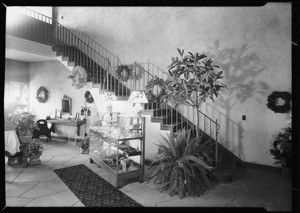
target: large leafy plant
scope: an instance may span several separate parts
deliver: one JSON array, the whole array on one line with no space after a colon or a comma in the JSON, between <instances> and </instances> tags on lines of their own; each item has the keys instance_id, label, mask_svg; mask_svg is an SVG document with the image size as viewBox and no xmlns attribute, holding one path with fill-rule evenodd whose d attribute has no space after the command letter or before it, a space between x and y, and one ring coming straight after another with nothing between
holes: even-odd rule
<instances>
[{"instance_id":1,"label":"large leafy plant","mask_svg":"<svg viewBox=\"0 0 300 213\"><path fill-rule=\"evenodd\" d=\"M279 133L274 140L272 149L270 149L270 153L274 156L275 162L275 164L281 163L288 167L292 167L292 128L290 127L286 127L288 128L283 128L282 132Z\"/></svg>"},{"instance_id":2,"label":"large leafy plant","mask_svg":"<svg viewBox=\"0 0 300 213\"><path fill-rule=\"evenodd\" d=\"M37 128L35 121L34 122L35 115L29 112L17 110L17 111L14 112L8 115L8 116L6 119L6 125L11 127L16 130L17 134L20 136L25 136L29 133L32 133L33 129Z\"/></svg>"},{"instance_id":3,"label":"large leafy plant","mask_svg":"<svg viewBox=\"0 0 300 213\"><path fill-rule=\"evenodd\" d=\"M161 101L175 101L175 107L181 104L191 106L196 109L197 115L196 131L198 136L200 133L199 129L200 125L200 114L199 110L203 102L204 102L209 98L214 102L214 98L218 96L223 87L227 87L221 82L223 70L222 72L218 66L213 64L213 59L207 59L207 56L204 54L194 53L189 52L188 54L184 55L184 50L177 49L180 57L172 57L172 63L168 66L169 70L169 75L167 79L161 79L155 76L155 80L160 83L159 85L162 91L159 96Z\"/></svg>"},{"instance_id":4,"label":"large leafy plant","mask_svg":"<svg viewBox=\"0 0 300 213\"><path fill-rule=\"evenodd\" d=\"M153 180L155 185L156 183L161 191L168 190L171 197L172 196L178 194L180 198L190 195L194 197L199 196L210 187L209 178L213 177L212 168L212 161L206 153L210 148L210 144L208 141L204 141L202 136L191 138L191 131L182 130L177 135L170 134L168 138L163 136L162 136L164 143L156 144L158 147L158 152L155 158L150 165L150 169L152 169L152 174L148 181Z\"/></svg>"}]
</instances>

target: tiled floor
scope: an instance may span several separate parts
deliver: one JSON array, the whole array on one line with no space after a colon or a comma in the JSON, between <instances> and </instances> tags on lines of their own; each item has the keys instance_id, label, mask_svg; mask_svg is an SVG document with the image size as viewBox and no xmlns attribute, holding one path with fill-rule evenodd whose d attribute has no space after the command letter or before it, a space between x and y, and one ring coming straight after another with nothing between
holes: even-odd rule
<instances>
[{"instance_id":1,"label":"tiled floor","mask_svg":"<svg viewBox=\"0 0 300 213\"><path fill-rule=\"evenodd\" d=\"M227 184L219 184L206 192L203 196L195 198L189 197L182 199L175 197L170 197L167 192L160 193L152 183L145 183L134 182L119 189L144 206L149 207L157 206L158 207L183 206L194 207L263 207L269 211L292 211L291 181L285 179L279 174L269 172L247 169L246 174L246 178ZM84 164L110 183L111 176L95 164L90 164L88 154L79 154L79 147L70 145L62 141L51 141L49 142L43 142L44 151L41 157L42 164L23 168L17 164L11 166L5 165L6 183L6 206L17 206L30 207L35 206L62 207L82 207L84 206L60 179L53 170L74 165Z\"/></svg>"}]
</instances>

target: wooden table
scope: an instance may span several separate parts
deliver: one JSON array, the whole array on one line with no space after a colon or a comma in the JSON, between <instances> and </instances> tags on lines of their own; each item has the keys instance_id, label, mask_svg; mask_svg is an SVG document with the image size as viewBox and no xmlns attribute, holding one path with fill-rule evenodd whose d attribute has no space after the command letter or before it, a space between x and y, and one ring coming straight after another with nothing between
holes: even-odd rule
<instances>
[{"instance_id":1,"label":"wooden table","mask_svg":"<svg viewBox=\"0 0 300 213\"><path fill-rule=\"evenodd\" d=\"M77 122L73 120L69 119L71 120L57 119L49 119L51 120L47 120L47 122L55 125L56 124L65 125L72 126L76 126L77 128L77 135L80 136L80 126L86 123L84 120L77 121Z\"/></svg>"},{"instance_id":2,"label":"wooden table","mask_svg":"<svg viewBox=\"0 0 300 213\"><path fill-rule=\"evenodd\" d=\"M86 123L86 121L85 120L81 120L76 122L75 120L71 119L67 120L61 119L49 119L51 120L47 120L47 122L52 124L55 125L66 125L71 127L72 126L76 126L77 128L76 134L77 133L75 136L80 136L80 126ZM68 137L68 143L71 143L70 137L71 139L71 135L70 131L71 131L69 128ZM73 145L76 145L76 138L78 137L75 137L75 141ZM54 126L51 126L52 130L54 130Z\"/></svg>"}]
</instances>

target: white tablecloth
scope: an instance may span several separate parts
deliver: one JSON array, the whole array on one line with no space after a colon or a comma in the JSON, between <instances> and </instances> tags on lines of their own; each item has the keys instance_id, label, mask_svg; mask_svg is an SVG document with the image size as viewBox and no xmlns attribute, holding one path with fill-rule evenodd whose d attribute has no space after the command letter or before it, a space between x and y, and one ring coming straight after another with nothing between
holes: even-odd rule
<instances>
[{"instance_id":1,"label":"white tablecloth","mask_svg":"<svg viewBox=\"0 0 300 213\"><path fill-rule=\"evenodd\" d=\"M19 141L15 130L11 130L13 131L5 131L5 150L9 152L11 154L9 155L14 155L18 152L20 152L19 145L20 147L20 143Z\"/></svg>"}]
</instances>

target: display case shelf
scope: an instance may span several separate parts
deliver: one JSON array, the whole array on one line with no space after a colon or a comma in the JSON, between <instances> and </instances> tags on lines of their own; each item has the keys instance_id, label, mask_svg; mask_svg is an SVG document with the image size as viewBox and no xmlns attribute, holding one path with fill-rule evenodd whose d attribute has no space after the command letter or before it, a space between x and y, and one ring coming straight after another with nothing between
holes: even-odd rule
<instances>
[{"instance_id":1,"label":"display case shelf","mask_svg":"<svg viewBox=\"0 0 300 213\"><path fill-rule=\"evenodd\" d=\"M138 177L140 182L143 182L144 176L144 146L145 118L137 116L130 116L119 115L119 113L107 113L110 115L103 115L101 120L95 122L90 128L89 134L90 138L90 157L91 161L96 163L115 177L116 182L112 184L117 187L120 187L120 182L127 178ZM107 118L111 118L113 122L107 122Z\"/></svg>"}]
</instances>

